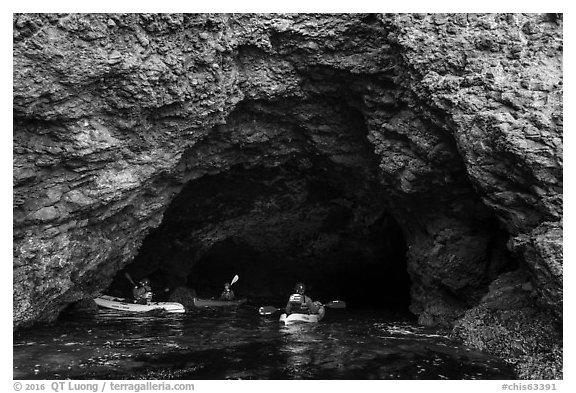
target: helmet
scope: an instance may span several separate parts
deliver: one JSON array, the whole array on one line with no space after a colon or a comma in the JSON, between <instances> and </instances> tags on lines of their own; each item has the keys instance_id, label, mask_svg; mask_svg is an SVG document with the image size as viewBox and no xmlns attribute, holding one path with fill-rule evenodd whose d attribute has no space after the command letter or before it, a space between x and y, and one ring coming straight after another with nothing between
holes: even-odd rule
<instances>
[{"instance_id":1,"label":"helmet","mask_svg":"<svg viewBox=\"0 0 576 393\"><path fill-rule=\"evenodd\" d=\"M150 280L147 278L142 278L144 279L140 280L140 284L144 285L148 285L149 287L150 283Z\"/></svg>"},{"instance_id":2,"label":"helmet","mask_svg":"<svg viewBox=\"0 0 576 393\"><path fill-rule=\"evenodd\" d=\"M305 284L304 284L300 282L296 284L294 289L296 293L303 294L305 294L304 293L306 289Z\"/></svg>"}]
</instances>

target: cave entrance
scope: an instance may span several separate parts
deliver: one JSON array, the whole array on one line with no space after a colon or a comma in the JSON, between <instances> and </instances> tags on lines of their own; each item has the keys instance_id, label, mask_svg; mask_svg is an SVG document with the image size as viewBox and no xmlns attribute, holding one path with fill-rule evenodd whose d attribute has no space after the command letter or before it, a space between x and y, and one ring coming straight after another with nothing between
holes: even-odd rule
<instances>
[{"instance_id":1,"label":"cave entrance","mask_svg":"<svg viewBox=\"0 0 576 393\"><path fill-rule=\"evenodd\" d=\"M296 282L305 282L310 297L323 301L342 299L355 306L377 306L395 308L408 308L410 283L406 263L406 246L398 224L389 215L383 215L364 229L365 233L360 234L320 232L311 239L305 240L303 248L288 249L286 253L261 252L240 238L228 238L215 244L198 259L187 278L187 286L197 289L199 296L216 296L222 289L224 283L229 282L235 273L242 277L235 286L236 292L242 296L279 301L287 297Z\"/></svg>"},{"instance_id":2,"label":"cave entrance","mask_svg":"<svg viewBox=\"0 0 576 393\"><path fill-rule=\"evenodd\" d=\"M307 292L313 299L325 302L334 299L343 299L355 306L408 307L410 284L406 263L406 244L400 227L387 210L382 188L376 181L359 176L351 170L320 159L313 162L308 158L291 161L279 166L249 168L239 165L224 173L203 177L188 183L170 205L160 226L151 232L144 241L139 254L127 269L134 278L150 277L158 288L184 286L194 289L200 298L218 297L224 286L237 273L241 278L233 287L238 297L284 301L299 280L307 284Z\"/></svg>"}]
</instances>

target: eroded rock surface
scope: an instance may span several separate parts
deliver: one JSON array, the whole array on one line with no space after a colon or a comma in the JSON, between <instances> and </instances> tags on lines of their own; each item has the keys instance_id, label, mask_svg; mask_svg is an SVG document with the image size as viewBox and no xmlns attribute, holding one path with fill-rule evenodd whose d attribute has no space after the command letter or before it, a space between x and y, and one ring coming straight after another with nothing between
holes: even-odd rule
<instances>
[{"instance_id":1,"label":"eroded rock surface","mask_svg":"<svg viewBox=\"0 0 576 393\"><path fill-rule=\"evenodd\" d=\"M225 174L233 168L283 168L290 164L319 173L342 171L360 187L378 183L379 206L397 220L408 247L407 261L411 282L411 309L423 324L457 324L470 344L508 357L527 370L526 356L543 350L527 344L521 357L508 345L483 345L486 328L498 337L495 342L512 342L518 333L530 343L537 333L531 329L493 329L508 318L562 319L562 17L555 14L297 15L15 14L14 23L14 326L54 317L69 303L97 295L111 283L115 274L135 259L146 236L162 222L165 211L183 188L207 176ZM497 286L491 285L502 273L519 268L526 274L529 298L517 317L508 312L486 312ZM521 374L557 377L562 361L553 355L554 372L541 374L532 369ZM240 217L229 210L225 221L211 223L216 232ZM208 246L207 232L196 228L196 243ZM274 212L274 208L250 201L258 211ZM351 191L348 202L371 200ZM518 298L504 291L501 303ZM279 220L282 208L268 217ZM561 332L552 340L559 345Z\"/></svg>"}]
</instances>

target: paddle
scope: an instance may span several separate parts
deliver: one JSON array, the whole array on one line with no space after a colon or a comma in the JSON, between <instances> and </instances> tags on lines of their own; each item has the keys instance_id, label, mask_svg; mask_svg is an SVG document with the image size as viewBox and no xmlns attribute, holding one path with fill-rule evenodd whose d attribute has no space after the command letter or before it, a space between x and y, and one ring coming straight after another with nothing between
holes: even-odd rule
<instances>
[{"instance_id":1,"label":"paddle","mask_svg":"<svg viewBox=\"0 0 576 393\"><path fill-rule=\"evenodd\" d=\"M129 281L132 285L137 286L133 279L131 277L128 272L125 272L125 276Z\"/></svg>"},{"instance_id":2,"label":"paddle","mask_svg":"<svg viewBox=\"0 0 576 393\"><path fill-rule=\"evenodd\" d=\"M341 300L334 300L322 305L325 307L336 309L342 309L346 308L346 304L345 301ZM270 315L276 312L282 310L273 306L264 306L259 308L259 311L258 311L260 315Z\"/></svg>"},{"instance_id":3,"label":"paddle","mask_svg":"<svg viewBox=\"0 0 576 393\"><path fill-rule=\"evenodd\" d=\"M230 284L230 286L232 285L239 280L239 276L237 275L235 275Z\"/></svg>"},{"instance_id":4,"label":"paddle","mask_svg":"<svg viewBox=\"0 0 576 393\"><path fill-rule=\"evenodd\" d=\"M342 300L333 300L323 305L326 307L334 309L343 309L347 307L346 302Z\"/></svg>"}]
</instances>

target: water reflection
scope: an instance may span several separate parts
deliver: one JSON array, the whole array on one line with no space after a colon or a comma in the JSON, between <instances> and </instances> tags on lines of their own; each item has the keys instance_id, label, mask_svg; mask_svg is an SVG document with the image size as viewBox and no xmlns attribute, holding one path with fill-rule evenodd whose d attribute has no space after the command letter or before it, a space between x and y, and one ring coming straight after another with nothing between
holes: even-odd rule
<instances>
[{"instance_id":1,"label":"water reflection","mask_svg":"<svg viewBox=\"0 0 576 393\"><path fill-rule=\"evenodd\" d=\"M441 331L426 329L385 314L376 315L373 310L328 314L320 324L293 324L285 326L278 322L277 317L259 317L256 308L247 306L234 310L202 310L184 314L148 315L131 315L113 311L102 312L95 317L70 319L17 332L14 336L14 379L136 379L371 379L509 379L514 377L510 367L499 360L478 352L471 351L452 341Z\"/></svg>"},{"instance_id":2,"label":"water reflection","mask_svg":"<svg viewBox=\"0 0 576 393\"><path fill-rule=\"evenodd\" d=\"M282 369L285 377L289 379L306 379L313 378L317 367L316 351L313 349L319 349L317 344L321 341L322 337L317 331L319 324L290 324L280 327L280 332L282 336L280 343L278 352L283 359L285 364Z\"/></svg>"}]
</instances>

